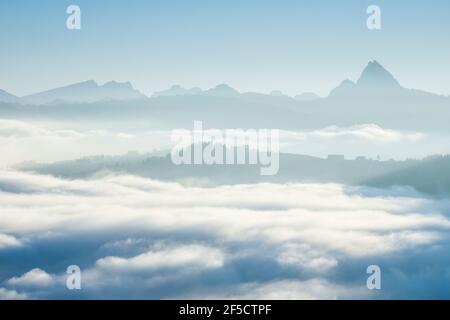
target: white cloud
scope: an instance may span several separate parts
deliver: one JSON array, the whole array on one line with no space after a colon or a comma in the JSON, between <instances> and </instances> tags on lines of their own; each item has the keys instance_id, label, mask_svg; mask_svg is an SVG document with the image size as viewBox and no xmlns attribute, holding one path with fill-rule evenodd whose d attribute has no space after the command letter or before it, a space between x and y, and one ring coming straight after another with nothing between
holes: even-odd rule
<instances>
[{"instance_id":1,"label":"white cloud","mask_svg":"<svg viewBox=\"0 0 450 320\"><path fill-rule=\"evenodd\" d=\"M13 290L8 290L4 288L0 288L0 300L24 300L28 298L27 294L23 293L18 293L17 291Z\"/></svg>"},{"instance_id":2,"label":"white cloud","mask_svg":"<svg viewBox=\"0 0 450 320\"><path fill-rule=\"evenodd\" d=\"M132 150L144 153L154 150L169 150L173 145L171 141L171 130L156 130L150 131L142 129L127 128L115 129L92 129L88 124L76 127L71 127L66 123L45 123L0 119L0 144L9 152L3 154L0 160L0 165L8 166L27 161L52 162L102 154L111 155L120 155ZM408 157L422 157L431 154L448 152L445 148L450 140L448 136L426 135L420 132L407 132L383 128L375 124L361 124L347 127L330 126L325 128L308 131L280 131L281 151L313 155L322 157L332 153L345 154L350 157L359 156L375 157L374 153L375 147L384 159L389 158L404 159ZM212 128L204 131L209 132L216 129ZM382 149L377 148L382 145Z\"/></svg>"},{"instance_id":3,"label":"white cloud","mask_svg":"<svg viewBox=\"0 0 450 320\"><path fill-rule=\"evenodd\" d=\"M403 131L386 128L381 127L375 124L359 124L346 127L331 126L320 129L308 131L280 131L280 140L281 144L280 148L282 152L297 153L321 157L326 157L330 154L342 154L349 158L353 158L363 156L370 158L375 158L379 155L384 160L391 159L422 158L432 154L445 154L447 151L444 146L448 145L450 137L446 135L431 134L414 131Z\"/></svg>"},{"instance_id":4,"label":"white cloud","mask_svg":"<svg viewBox=\"0 0 450 320\"><path fill-rule=\"evenodd\" d=\"M293 279L287 280L281 280L264 283L250 283L239 285L232 287L226 287L216 291L209 291L205 293L194 293L190 295L180 297L190 299L207 299L232 300L327 300L361 298L368 296L368 290L362 286L357 287L353 286L343 286L318 278L314 278L306 281L301 281Z\"/></svg>"},{"instance_id":5,"label":"white cloud","mask_svg":"<svg viewBox=\"0 0 450 320\"><path fill-rule=\"evenodd\" d=\"M0 233L0 250L5 248L12 247L16 247L22 245L22 242L13 236L12 236L5 234Z\"/></svg>"},{"instance_id":6,"label":"white cloud","mask_svg":"<svg viewBox=\"0 0 450 320\"><path fill-rule=\"evenodd\" d=\"M299 137L304 139L313 138L331 139L340 138L350 138L383 142L395 142L403 140L416 141L424 137L423 133L416 132L403 132L395 130L383 128L375 124L362 124L360 125L355 125L347 127L330 126L319 130L315 130L305 133L299 133Z\"/></svg>"},{"instance_id":7,"label":"white cloud","mask_svg":"<svg viewBox=\"0 0 450 320\"><path fill-rule=\"evenodd\" d=\"M0 137L7 138L29 138L33 137L60 138L79 138L84 137L84 135L73 130L52 130L30 123L21 121L0 119Z\"/></svg>"},{"instance_id":8,"label":"white cloud","mask_svg":"<svg viewBox=\"0 0 450 320\"><path fill-rule=\"evenodd\" d=\"M0 119L0 144L4 150L9 150L3 153L0 159L0 166L8 166L27 161L50 162L59 161L93 155L105 154L116 155L125 153L131 150L145 152L170 146L170 132L155 131L134 133L126 130L113 131L100 129L93 130L86 127L68 128L68 124L60 123L45 123Z\"/></svg>"},{"instance_id":9,"label":"white cloud","mask_svg":"<svg viewBox=\"0 0 450 320\"><path fill-rule=\"evenodd\" d=\"M387 253L413 246L430 244L438 240L450 227L450 221L442 215L432 200L414 197L364 197L346 193L343 186L332 184L289 184L285 185L269 184L226 186L212 188L186 187L176 183L168 183L130 176L110 176L88 181L77 180L67 181L51 177L8 171L0 174L0 190L7 191L0 194L0 202L4 208L0 211L0 232L26 235L41 232L85 232L118 228L124 230L154 230L169 232L198 232L230 241L258 241L271 245L292 244L308 244L313 250L336 251L357 256Z\"/></svg>"},{"instance_id":10,"label":"white cloud","mask_svg":"<svg viewBox=\"0 0 450 320\"><path fill-rule=\"evenodd\" d=\"M19 277L13 277L6 282L10 285L19 286L35 286L42 287L48 286L53 283L54 280L52 276L43 270L39 269L40 268L35 268L26 273Z\"/></svg>"},{"instance_id":11,"label":"white cloud","mask_svg":"<svg viewBox=\"0 0 450 320\"><path fill-rule=\"evenodd\" d=\"M281 252L278 257L277 260L280 264L290 266L295 266L301 269L305 269L311 271L322 272L326 272L338 265L337 259L333 257L314 249L310 246L306 244L289 244L282 248L281 247Z\"/></svg>"},{"instance_id":12,"label":"white cloud","mask_svg":"<svg viewBox=\"0 0 450 320\"><path fill-rule=\"evenodd\" d=\"M29 246L45 235L47 243L60 235L74 239L88 239L92 236L110 234L106 244L92 254L83 273L83 286L97 291L102 288L153 287L181 282L202 272L227 272L236 261L250 260L267 259L280 270L310 275L309 279L290 281L275 278L270 282L245 281L222 293L228 297L302 298L341 298L358 292L352 286L333 283L326 279L329 272L334 272L350 259L381 259L391 254L417 251L438 246L447 239L450 221L445 214L450 207L447 200L428 199L407 191L389 196L374 189L348 188L335 184L263 184L210 187L187 186L126 175L103 176L90 180L64 180L49 176L10 171L0 171L0 233L14 235L19 239L26 239ZM58 277L39 269L34 270L6 282L10 285L48 285ZM130 235L137 237L148 235L147 240L131 239ZM251 273L256 276L265 270L266 266ZM12 266L16 262L12 260L4 262ZM365 269L361 269L364 280Z\"/></svg>"},{"instance_id":13,"label":"white cloud","mask_svg":"<svg viewBox=\"0 0 450 320\"><path fill-rule=\"evenodd\" d=\"M179 246L150 251L144 253L130 258L124 258L112 256L99 259L96 263L100 268L112 270L123 271L143 270L150 271L157 269L177 268L181 267L186 268L218 268L223 266L224 262L224 255L220 250L200 245L184 245Z\"/></svg>"}]
</instances>

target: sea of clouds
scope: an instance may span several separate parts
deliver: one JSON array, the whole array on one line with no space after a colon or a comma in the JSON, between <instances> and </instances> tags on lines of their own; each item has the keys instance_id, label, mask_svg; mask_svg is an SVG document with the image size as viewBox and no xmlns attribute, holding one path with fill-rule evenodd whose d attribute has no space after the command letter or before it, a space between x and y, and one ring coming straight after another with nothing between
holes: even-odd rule
<instances>
[{"instance_id":1,"label":"sea of clouds","mask_svg":"<svg viewBox=\"0 0 450 320\"><path fill-rule=\"evenodd\" d=\"M128 128L119 129L114 125L103 127L99 124L79 124L55 123L24 121L5 119L0 119L0 144L3 151L0 160L0 167L7 167L24 161L53 162L89 156L102 155L121 155L131 151L146 153L152 151L170 150L175 143L171 140L172 130L152 130ZM383 128L373 124L362 124L345 127L332 126L308 131L290 131L280 130L280 151L322 157L326 157L330 154L343 154L350 158L361 156L376 158L380 155L383 160L392 158L402 160L408 158L421 158L438 153L448 153L447 147L450 143L450 136L435 133L407 132ZM206 132L215 128L208 128L204 123ZM183 128L190 131L194 128Z\"/></svg>"},{"instance_id":2,"label":"sea of clouds","mask_svg":"<svg viewBox=\"0 0 450 320\"><path fill-rule=\"evenodd\" d=\"M108 174L85 180L65 180L54 177L3 169L0 173L0 299L150 298L155 299L176 298L323 299L422 298L450 298L450 259L449 218L450 200L427 198L408 188L381 190L332 184L263 184L208 187L159 181L126 175ZM366 288L366 267L373 263L382 268L382 291L371 291ZM71 291L66 288L66 267L77 264L82 269L82 289Z\"/></svg>"}]
</instances>

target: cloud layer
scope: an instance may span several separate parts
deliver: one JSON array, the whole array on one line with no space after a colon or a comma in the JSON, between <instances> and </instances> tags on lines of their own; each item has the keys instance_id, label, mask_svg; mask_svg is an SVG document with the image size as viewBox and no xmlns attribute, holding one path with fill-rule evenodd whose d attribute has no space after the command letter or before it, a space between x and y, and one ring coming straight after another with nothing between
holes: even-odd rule
<instances>
[{"instance_id":1,"label":"cloud layer","mask_svg":"<svg viewBox=\"0 0 450 320\"><path fill-rule=\"evenodd\" d=\"M369 298L378 296L365 288L366 267L371 264L380 264L385 272L383 297L402 297L417 294L418 286L426 286L440 278L443 285L449 281L445 257L437 262L436 257L448 250L450 222L446 214L450 207L448 201L428 199L407 190L395 193L363 188L349 188L334 184L267 184L224 186L211 188L158 181L125 175L109 175L90 180L64 180L53 177L12 171L1 171L0 176L0 258L3 267L0 271L0 293L3 298L74 298L170 298L176 297L309 298ZM65 269L71 264L80 265L83 276L83 290L75 293L65 289ZM443 272L425 273L430 267Z\"/></svg>"},{"instance_id":2,"label":"cloud layer","mask_svg":"<svg viewBox=\"0 0 450 320\"><path fill-rule=\"evenodd\" d=\"M55 123L38 123L13 120L0 119L0 143L6 151L0 160L0 166L9 166L26 161L51 162L78 158L83 156L106 155L117 155L133 151L144 153L156 150L170 150L173 146L171 139L171 130L160 130L148 129L144 126L137 128L112 125L99 129L97 124L80 124L74 129L73 124ZM325 157L329 154L344 154L351 158L358 156L375 157L379 154L383 159L394 158L399 159L424 157L432 154L448 152L446 147L450 142L450 137L433 134L424 134L420 132L404 132L380 127L374 124L362 124L346 127L329 126L325 128L307 131L280 131L281 152L290 152ZM205 131L214 130L205 124ZM185 128L191 130L194 128Z\"/></svg>"}]
</instances>

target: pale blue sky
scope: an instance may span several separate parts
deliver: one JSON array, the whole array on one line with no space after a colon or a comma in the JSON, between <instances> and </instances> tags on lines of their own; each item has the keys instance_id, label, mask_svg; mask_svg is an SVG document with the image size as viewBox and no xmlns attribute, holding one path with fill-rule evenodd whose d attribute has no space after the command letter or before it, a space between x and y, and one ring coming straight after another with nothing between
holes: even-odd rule
<instances>
[{"instance_id":1,"label":"pale blue sky","mask_svg":"<svg viewBox=\"0 0 450 320\"><path fill-rule=\"evenodd\" d=\"M369 60L376 59L392 72L403 85L450 95L450 0L425 1L343 0L302 1L298 0L229 0L225 1L197 0L162 0L158 1L120 0L109 1L91 0L54 1L0 0L0 88L21 95L89 79L102 83L110 80L129 81L137 88L147 94L178 84L188 87L197 86L205 88L226 82L239 90L266 92L277 89L289 94L312 91L324 96L344 78L355 79ZM82 11L82 31L70 31L65 28L66 8L70 4L78 4ZM369 4L378 4L382 11L382 31L369 31L366 27L366 9Z\"/></svg>"}]
</instances>

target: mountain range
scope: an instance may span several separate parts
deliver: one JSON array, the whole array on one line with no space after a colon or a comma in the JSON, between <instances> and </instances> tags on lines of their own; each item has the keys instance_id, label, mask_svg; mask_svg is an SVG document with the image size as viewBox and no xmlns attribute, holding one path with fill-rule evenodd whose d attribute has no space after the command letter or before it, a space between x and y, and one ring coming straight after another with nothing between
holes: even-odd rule
<instances>
[{"instance_id":1,"label":"mountain range","mask_svg":"<svg viewBox=\"0 0 450 320\"><path fill-rule=\"evenodd\" d=\"M20 102L28 104L44 104L62 102L67 102L90 103L105 100L129 100L145 98L143 94L133 88L131 84L128 82L121 83L113 81L106 83L103 85L99 85L93 80L82 82L63 87L53 89L26 96L21 98Z\"/></svg>"},{"instance_id":2,"label":"mountain range","mask_svg":"<svg viewBox=\"0 0 450 320\"><path fill-rule=\"evenodd\" d=\"M135 126L139 121L145 128L190 128L194 120L203 120L208 126L218 128L275 128L293 130L302 129L318 129L334 125L339 126L348 126L356 124L373 123L386 128L417 131L450 131L447 120L450 116L450 97L412 89L404 88L389 71L376 61L370 61L357 81L345 80L325 97L321 98L312 93L307 93L294 97L288 96L277 90L269 94L249 92L240 92L225 84L221 84L208 90L197 88L186 89L179 86L174 86L165 91L157 92L150 99L134 89L130 83L111 82L101 86L93 80L19 98L2 91L0 95L0 117L6 118L71 120L77 118L84 121L107 122L114 121L125 126L132 120ZM125 108L123 101L127 101Z\"/></svg>"},{"instance_id":3,"label":"mountain range","mask_svg":"<svg viewBox=\"0 0 450 320\"><path fill-rule=\"evenodd\" d=\"M217 96L233 96L241 94L238 91L231 87L226 84L220 84L215 87L208 90L202 90L201 88L195 87L190 89L186 89L178 85L173 86L166 90L154 93L151 97L158 97L177 96L194 95Z\"/></svg>"},{"instance_id":4,"label":"mountain range","mask_svg":"<svg viewBox=\"0 0 450 320\"><path fill-rule=\"evenodd\" d=\"M133 151L121 156L96 156L51 163L38 163L32 162L19 164L15 168L22 170L71 179L84 179L100 174L108 174L112 172L128 173L134 175L161 180L188 182L197 179L207 182L211 185L254 183L270 182L275 183L292 183L296 182L317 183L340 183L348 185L363 185L381 188L404 186L413 188L421 192L437 196L450 194L450 156L431 156L421 160L389 161L380 161L359 157L353 160L330 156L326 159L305 155L280 153L280 170L276 176L260 176L260 165L223 166L219 165L212 165L180 166L173 164L169 154L140 154Z\"/></svg>"},{"instance_id":5,"label":"mountain range","mask_svg":"<svg viewBox=\"0 0 450 320\"><path fill-rule=\"evenodd\" d=\"M43 104L68 103L87 103L116 100L120 101L127 100L146 99L145 95L138 91L128 82L123 83L112 81L100 86L92 79L87 81L73 84L21 97L15 96L3 90L0 90L0 102L31 104L39 105ZM397 96L408 95L432 95L432 94L417 90L412 90L403 88L390 72L383 67L376 61L370 61L361 74L360 78L355 82L347 79L334 89L330 93L329 97L364 96L383 95ZM166 90L153 93L152 98L168 97L193 95L212 96L239 96L241 93L226 84L220 84L215 87L207 90L196 87L188 89L175 85ZM321 98L314 93L306 92L291 98L301 101L313 101ZM270 93L271 96L288 97L279 91L274 91Z\"/></svg>"}]
</instances>

